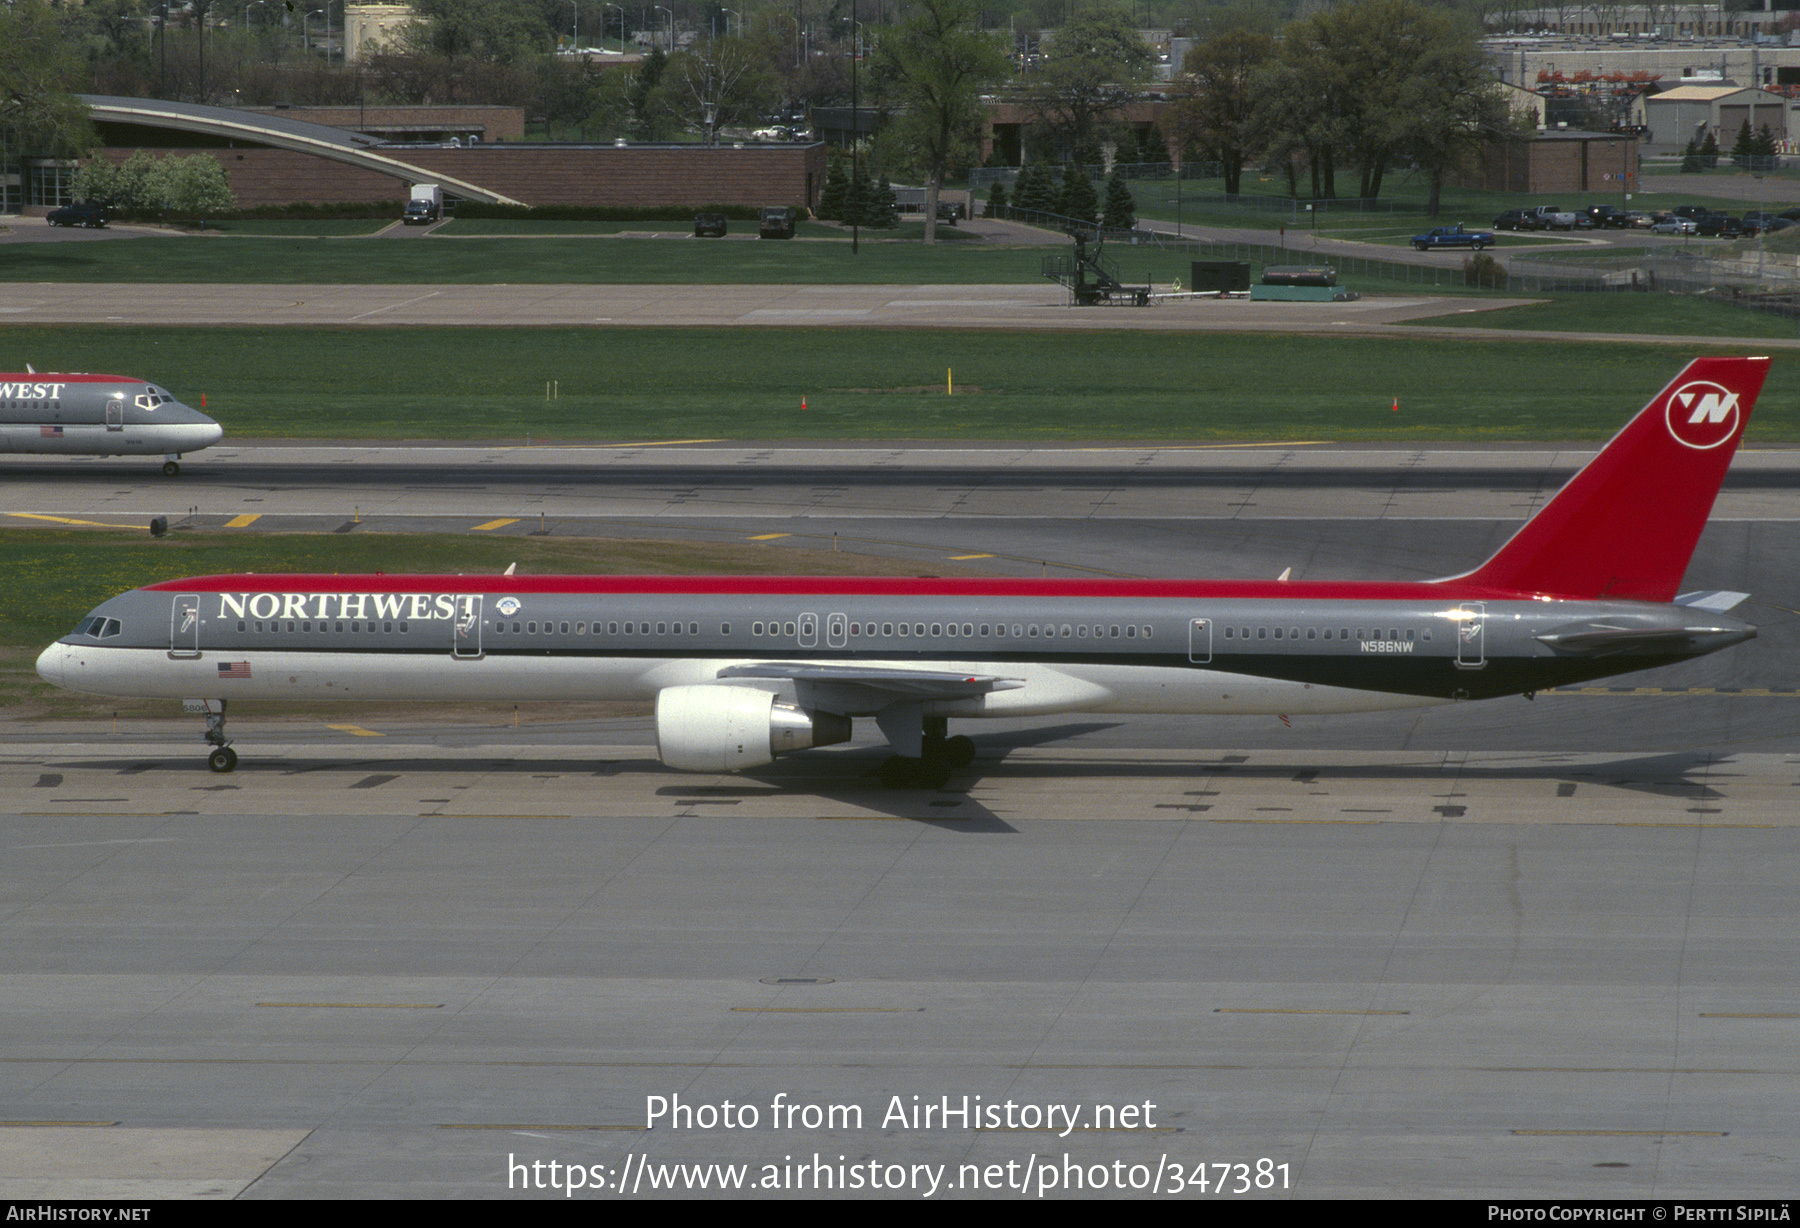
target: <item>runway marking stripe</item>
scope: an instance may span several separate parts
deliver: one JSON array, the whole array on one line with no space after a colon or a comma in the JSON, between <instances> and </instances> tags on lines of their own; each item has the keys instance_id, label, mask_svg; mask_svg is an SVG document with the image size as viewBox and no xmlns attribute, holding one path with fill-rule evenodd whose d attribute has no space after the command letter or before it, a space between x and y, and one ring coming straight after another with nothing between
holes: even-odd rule
<instances>
[{"instance_id":1,"label":"runway marking stripe","mask_svg":"<svg viewBox=\"0 0 1800 1228\"><path fill-rule=\"evenodd\" d=\"M515 524L519 522L517 518L501 518L473 526L472 531L483 531L492 530Z\"/></svg>"},{"instance_id":2,"label":"runway marking stripe","mask_svg":"<svg viewBox=\"0 0 1800 1228\"><path fill-rule=\"evenodd\" d=\"M551 1124L529 1123L439 1123L437 1128L455 1130L550 1131L575 1131L614 1130L644 1132L647 1128L643 1126L623 1124Z\"/></svg>"},{"instance_id":3,"label":"runway marking stripe","mask_svg":"<svg viewBox=\"0 0 1800 1228\"><path fill-rule=\"evenodd\" d=\"M835 1014L840 1013L923 1013L924 1007L901 1008L897 1007L793 1008L737 1006L728 1008L730 1012L743 1013Z\"/></svg>"},{"instance_id":4,"label":"runway marking stripe","mask_svg":"<svg viewBox=\"0 0 1800 1228\"><path fill-rule=\"evenodd\" d=\"M792 535L788 533L772 533L754 536L747 539L753 541L764 541L784 538Z\"/></svg>"},{"instance_id":5,"label":"runway marking stripe","mask_svg":"<svg viewBox=\"0 0 1800 1228\"><path fill-rule=\"evenodd\" d=\"M1570 687L1552 688L1546 693L1560 695L1619 696L1701 696L1732 695L1748 697L1767 697L1800 694L1800 687L1699 687L1677 688L1639 687Z\"/></svg>"},{"instance_id":6,"label":"runway marking stripe","mask_svg":"<svg viewBox=\"0 0 1800 1228\"><path fill-rule=\"evenodd\" d=\"M1724 1137L1727 1132L1711 1130L1679 1131L1669 1130L1605 1130L1513 1129L1508 1133L1522 1137L1644 1137L1648 1138L1681 1137Z\"/></svg>"},{"instance_id":7,"label":"runway marking stripe","mask_svg":"<svg viewBox=\"0 0 1800 1228\"><path fill-rule=\"evenodd\" d=\"M224 528L244 528L249 526L261 517L262 513L244 513L232 518L225 523Z\"/></svg>"},{"instance_id":8,"label":"runway marking stripe","mask_svg":"<svg viewBox=\"0 0 1800 1228\"><path fill-rule=\"evenodd\" d=\"M1214 1013L1274 1014L1295 1015L1336 1015L1359 1016L1401 1016L1410 1015L1411 1010L1342 1009L1261 1008L1215 1008Z\"/></svg>"},{"instance_id":9,"label":"runway marking stripe","mask_svg":"<svg viewBox=\"0 0 1800 1228\"><path fill-rule=\"evenodd\" d=\"M259 1001L256 1007L296 1007L309 1009L317 1007L332 1010L442 1010L446 1007L440 1001Z\"/></svg>"},{"instance_id":10,"label":"runway marking stripe","mask_svg":"<svg viewBox=\"0 0 1800 1228\"><path fill-rule=\"evenodd\" d=\"M981 553L977 554L970 554L949 556L952 561L961 561L977 559L992 558L997 556L989 553Z\"/></svg>"},{"instance_id":11,"label":"runway marking stripe","mask_svg":"<svg viewBox=\"0 0 1800 1228\"><path fill-rule=\"evenodd\" d=\"M336 731L349 733L356 736L371 737L381 737L387 735L352 724L331 724L327 727Z\"/></svg>"},{"instance_id":12,"label":"runway marking stripe","mask_svg":"<svg viewBox=\"0 0 1800 1228\"><path fill-rule=\"evenodd\" d=\"M137 526L94 521L76 518L34 513L13 512L6 515L16 517L72 525L129 529Z\"/></svg>"}]
</instances>

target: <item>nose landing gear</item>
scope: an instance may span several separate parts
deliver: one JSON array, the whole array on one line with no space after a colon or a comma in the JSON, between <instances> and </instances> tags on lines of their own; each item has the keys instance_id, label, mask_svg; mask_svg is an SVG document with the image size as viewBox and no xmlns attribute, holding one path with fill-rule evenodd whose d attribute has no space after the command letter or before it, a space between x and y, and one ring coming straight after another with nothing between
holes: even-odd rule
<instances>
[{"instance_id":1,"label":"nose landing gear","mask_svg":"<svg viewBox=\"0 0 1800 1228\"><path fill-rule=\"evenodd\" d=\"M206 725L204 740L215 748L207 755L207 763L210 770L216 773L228 773L234 770L238 762L238 755L231 747L225 735L226 705L224 699L212 700L184 700L184 706L191 712L204 713Z\"/></svg>"}]
</instances>

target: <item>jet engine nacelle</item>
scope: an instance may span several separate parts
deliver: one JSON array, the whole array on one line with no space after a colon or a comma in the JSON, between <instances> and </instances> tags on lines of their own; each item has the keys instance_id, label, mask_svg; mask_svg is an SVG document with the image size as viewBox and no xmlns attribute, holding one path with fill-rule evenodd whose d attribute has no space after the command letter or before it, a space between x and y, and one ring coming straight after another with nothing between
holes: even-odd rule
<instances>
[{"instance_id":1,"label":"jet engine nacelle","mask_svg":"<svg viewBox=\"0 0 1800 1228\"><path fill-rule=\"evenodd\" d=\"M733 686L696 685L667 688L657 695L655 716L659 756L665 765L685 771L735 771L770 763L778 754L847 741L851 735L851 719L840 714L803 709L778 700L772 692Z\"/></svg>"}]
</instances>

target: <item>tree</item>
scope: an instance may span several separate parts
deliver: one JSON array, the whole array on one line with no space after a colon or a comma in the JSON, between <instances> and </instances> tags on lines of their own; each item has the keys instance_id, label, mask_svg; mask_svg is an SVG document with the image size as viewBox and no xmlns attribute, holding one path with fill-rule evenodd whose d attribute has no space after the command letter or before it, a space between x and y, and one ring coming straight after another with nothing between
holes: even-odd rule
<instances>
[{"instance_id":1,"label":"tree","mask_svg":"<svg viewBox=\"0 0 1800 1228\"><path fill-rule=\"evenodd\" d=\"M724 38L699 42L674 54L658 77L654 95L646 104L660 107L677 118L684 129L700 131L710 144L720 127L741 125L752 122L774 105L780 90L774 75L743 40Z\"/></svg>"},{"instance_id":2,"label":"tree","mask_svg":"<svg viewBox=\"0 0 1800 1228\"><path fill-rule=\"evenodd\" d=\"M1054 36L1043 63L1019 83L1026 106L1042 120L1062 133L1072 155L1078 160L1098 147L1102 122L1133 99L1135 86L1150 66L1150 53L1127 15L1119 9L1088 8L1069 20Z\"/></svg>"},{"instance_id":3,"label":"tree","mask_svg":"<svg viewBox=\"0 0 1800 1228\"><path fill-rule=\"evenodd\" d=\"M1099 198L1084 168L1077 164L1072 163L1065 167L1063 187L1059 198L1057 212L1065 217L1091 225L1096 224L1099 202Z\"/></svg>"},{"instance_id":4,"label":"tree","mask_svg":"<svg viewBox=\"0 0 1800 1228\"><path fill-rule=\"evenodd\" d=\"M149 184L152 194L160 200L161 208L179 217L201 218L231 209L236 205L224 169L216 157L206 154L197 154L189 157L165 157L157 160L152 168Z\"/></svg>"},{"instance_id":5,"label":"tree","mask_svg":"<svg viewBox=\"0 0 1800 1228\"><path fill-rule=\"evenodd\" d=\"M1335 197L1335 167L1340 156L1358 168L1359 196L1378 197L1387 167L1400 159L1414 160L1432 176L1434 196L1444 177L1482 143L1511 130L1503 104L1491 87L1492 75L1481 56L1473 25L1451 11L1428 7L1417 0L1349 0L1288 27L1283 36L1283 63L1265 79L1265 111L1272 148L1309 159L1315 196Z\"/></svg>"},{"instance_id":6,"label":"tree","mask_svg":"<svg viewBox=\"0 0 1800 1228\"><path fill-rule=\"evenodd\" d=\"M825 220L847 220L846 215L850 200L850 181L848 161L844 156L834 151L828 158L827 174L816 213L819 218Z\"/></svg>"},{"instance_id":7,"label":"tree","mask_svg":"<svg viewBox=\"0 0 1800 1228\"><path fill-rule=\"evenodd\" d=\"M1265 121L1259 90L1259 77L1274 59L1275 42L1268 34L1233 29L1203 43L1191 50L1183 67L1188 78L1186 95L1173 107L1175 132L1184 147L1195 143L1222 164L1226 193L1233 197L1240 192L1243 165L1257 151Z\"/></svg>"},{"instance_id":8,"label":"tree","mask_svg":"<svg viewBox=\"0 0 1800 1228\"><path fill-rule=\"evenodd\" d=\"M1040 163L1033 163L1022 169L1014 185L1013 206L1015 210L1045 213L1056 212L1056 189L1047 165Z\"/></svg>"},{"instance_id":9,"label":"tree","mask_svg":"<svg viewBox=\"0 0 1800 1228\"><path fill-rule=\"evenodd\" d=\"M1135 201L1129 188L1122 177L1116 172L1108 179L1102 224L1109 229L1130 229L1135 227Z\"/></svg>"},{"instance_id":10,"label":"tree","mask_svg":"<svg viewBox=\"0 0 1800 1228\"><path fill-rule=\"evenodd\" d=\"M86 107L67 87L82 75L75 54L59 26L56 13L39 0L18 0L0 14L0 170L11 173L15 158L24 152L61 157L79 156L98 144Z\"/></svg>"},{"instance_id":11,"label":"tree","mask_svg":"<svg viewBox=\"0 0 1800 1228\"><path fill-rule=\"evenodd\" d=\"M1744 166L1751 153L1754 139L1747 117L1741 124L1730 152L1732 158L1735 165Z\"/></svg>"},{"instance_id":12,"label":"tree","mask_svg":"<svg viewBox=\"0 0 1800 1228\"><path fill-rule=\"evenodd\" d=\"M977 0L920 0L914 15L879 44L878 70L891 84L891 96L901 109L889 128L890 138L910 155L926 173L925 243L935 243L937 202L952 161L970 158L977 145L985 113L980 96L983 89L1004 79L1009 65L999 41L981 31Z\"/></svg>"},{"instance_id":13,"label":"tree","mask_svg":"<svg viewBox=\"0 0 1800 1228\"><path fill-rule=\"evenodd\" d=\"M406 45L411 52L452 57L467 56L488 60L508 60L546 45L551 37L542 9L530 0L414 0L413 7L421 19L407 28Z\"/></svg>"}]
</instances>

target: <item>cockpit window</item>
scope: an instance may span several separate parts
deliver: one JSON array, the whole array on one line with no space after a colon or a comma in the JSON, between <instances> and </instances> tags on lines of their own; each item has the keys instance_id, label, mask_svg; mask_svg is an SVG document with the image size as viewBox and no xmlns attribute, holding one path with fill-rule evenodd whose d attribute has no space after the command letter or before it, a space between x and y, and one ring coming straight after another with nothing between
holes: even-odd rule
<instances>
[{"instance_id":1,"label":"cockpit window","mask_svg":"<svg viewBox=\"0 0 1800 1228\"><path fill-rule=\"evenodd\" d=\"M118 619L95 615L82 620L70 634L79 636L83 635L95 638L108 638L118 636L122 631L122 625Z\"/></svg>"}]
</instances>

